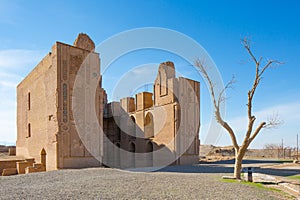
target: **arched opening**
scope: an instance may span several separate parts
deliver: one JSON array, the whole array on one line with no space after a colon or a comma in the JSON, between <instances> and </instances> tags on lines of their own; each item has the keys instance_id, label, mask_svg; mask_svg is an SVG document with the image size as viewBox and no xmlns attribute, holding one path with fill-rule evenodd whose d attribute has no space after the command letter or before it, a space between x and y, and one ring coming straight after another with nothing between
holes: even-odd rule
<instances>
[{"instance_id":1,"label":"arched opening","mask_svg":"<svg viewBox=\"0 0 300 200\"><path fill-rule=\"evenodd\" d=\"M117 127L117 131L116 138L117 141L121 141L121 131L119 127ZM119 143L119 145L120 145L120 144Z\"/></svg>"},{"instance_id":2,"label":"arched opening","mask_svg":"<svg viewBox=\"0 0 300 200\"><path fill-rule=\"evenodd\" d=\"M149 141L146 146L146 152L148 153L147 156L146 160L147 166L148 167L152 167L153 165L153 143L150 141Z\"/></svg>"},{"instance_id":3,"label":"arched opening","mask_svg":"<svg viewBox=\"0 0 300 200\"><path fill-rule=\"evenodd\" d=\"M116 151L115 154L116 152L115 161L116 167L120 167L120 151L121 151L120 147L120 143L116 143L117 149L116 147Z\"/></svg>"},{"instance_id":4,"label":"arched opening","mask_svg":"<svg viewBox=\"0 0 300 200\"><path fill-rule=\"evenodd\" d=\"M149 141L147 144L146 152L153 152L153 146L152 142Z\"/></svg>"},{"instance_id":5,"label":"arched opening","mask_svg":"<svg viewBox=\"0 0 300 200\"><path fill-rule=\"evenodd\" d=\"M165 70L163 70L159 72L159 77L160 81L159 79L160 87L160 96L164 96L167 95L167 86L168 88L167 83L167 75Z\"/></svg>"},{"instance_id":6,"label":"arched opening","mask_svg":"<svg viewBox=\"0 0 300 200\"><path fill-rule=\"evenodd\" d=\"M153 116L151 112L148 112L146 115L144 122L145 138L149 138L154 137L154 127Z\"/></svg>"},{"instance_id":7,"label":"arched opening","mask_svg":"<svg viewBox=\"0 0 300 200\"><path fill-rule=\"evenodd\" d=\"M158 75L159 77L159 93L161 96L161 90L162 80L161 73L160 70Z\"/></svg>"},{"instance_id":8,"label":"arched opening","mask_svg":"<svg viewBox=\"0 0 300 200\"><path fill-rule=\"evenodd\" d=\"M130 130L129 134L131 137L129 138L134 139L136 136L136 121L134 117L135 116L130 116L129 130Z\"/></svg>"},{"instance_id":9,"label":"arched opening","mask_svg":"<svg viewBox=\"0 0 300 200\"><path fill-rule=\"evenodd\" d=\"M136 148L135 150L135 145L132 141L130 144L129 151L131 152L135 152Z\"/></svg>"},{"instance_id":10,"label":"arched opening","mask_svg":"<svg viewBox=\"0 0 300 200\"><path fill-rule=\"evenodd\" d=\"M41 162L45 167L46 165L46 152L44 148L42 149L40 155L41 153Z\"/></svg>"},{"instance_id":11,"label":"arched opening","mask_svg":"<svg viewBox=\"0 0 300 200\"><path fill-rule=\"evenodd\" d=\"M131 152L130 157L130 164L129 162L130 166L130 167L135 168L135 156L136 148L134 143L132 141L129 146L129 152Z\"/></svg>"}]
</instances>

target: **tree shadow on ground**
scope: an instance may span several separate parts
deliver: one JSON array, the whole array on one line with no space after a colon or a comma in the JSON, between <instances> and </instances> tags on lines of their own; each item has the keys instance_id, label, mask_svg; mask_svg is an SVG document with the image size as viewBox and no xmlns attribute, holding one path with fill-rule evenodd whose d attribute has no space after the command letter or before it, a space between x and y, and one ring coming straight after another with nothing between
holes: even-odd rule
<instances>
[{"instance_id":1,"label":"tree shadow on ground","mask_svg":"<svg viewBox=\"0 0 300 200\"><path fill-rule=\"evenodd\" d=\"M185 165L177 166L167 166L156 171L157 172L168 172L187 173L233 173L233 167L230 167L212 164L201 164L197 165Z\"/></svg>"},{"instance_id":2,"label":"tree shadow on ground","mask_svg":"<svg viewBox=\"0 0 300 200\"><path fill-rule=\"evenodd\" d=\"M156 171L157 172L166 172L187 173L233 173L234 171L234 159L230 160L228 160L212 162L200 163L200 164L181 166L167 166L163 168ZM243 160L243 165L247 164L247 167L251 167L252 163L254 168L254 173L260 173L277 176L290 176L298 174L300 174L300 167L299 165L299 169L288 169L272 168L277 164L281 164L282 162L283 161L269 160ZM265 166L266 167L256 166L260 164L270 164L269 168Z\"/></svg>"}]
</instances>

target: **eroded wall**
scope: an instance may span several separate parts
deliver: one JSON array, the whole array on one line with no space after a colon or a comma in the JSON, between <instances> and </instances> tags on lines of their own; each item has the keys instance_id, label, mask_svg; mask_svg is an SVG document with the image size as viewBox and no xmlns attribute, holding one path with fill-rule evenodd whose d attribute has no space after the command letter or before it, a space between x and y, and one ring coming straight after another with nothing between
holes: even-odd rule
<instances>
[{"instance_id":1,"label":"eroded wall","mask_svg":"<svg viewBox=\"0 0 300 200\"><path fill-rule=\"evenodd\" d=\"M17 156L22 156L26 158L34 158L37 163L41 162L41 152L44 147L47 154L46 166L47 170L52 170L57 168L57 163L56 150L57 140L56 136L58 132L57 109L56 101L57 89L57 76L56 53L56 48L54 45L52 52L45 56L43 59L23 81L17 86L17 133L16 152Z\"/></svg>"},{"instance_id":2,"label":"eroded wall","mask_svg":"<svg viewBox=\"0 0 300 200\"><path fill-rule=\"evenodd\" d=\"M101 94L103 91L100 87L100 83L96 83L97 88L91 89L96 86L94 81L101 80L100 71L100 63L99 54L83 49L61 43L57 43L58 73L58 78L59 82L58 89L59 93L58 98L58 119L59 123L58 146L58 158L59 168L76 168L100 166L102 152L101 148L102 142L100 133L94 126L79 132L78 126L82 126L81 123L85 126L95 123L94 118L92 117L97 117L98 122L102 125L103 111ZM79 120L75 121L73 109L77 109ZM82 99L77 105L73 105L76 101L73 99ZM83 78L79 78L76 80L78 73L82 73ZM95 153L95 145L97 145L99 151ZM91 116L93 111L96 111L96 116ZM73 92L75 87L77 87L77 93ZM80 81L75 84L75 81Z\"/></svg>"},{"instance_id":3,"label":"eroded wall","mask_svg":"<svg viewBox=\"0 0 300 200\"><path fill-rule=\"evenodd\" d=\"M75 44L81 47L73 46L57 42L52 48L52 52L45 56L43 59L17 87L17 155L26 158L34 158L37 163L41 162L41 153L44 148L46 155L46 170L52 170L62 168L78 168L95 166L99 166L103 155L102 146L103 148L101 131L92 127L82 134L78 134L73 112L73 100L83 98L84 104L76 107L83 110L83 116L90 116L91 111L95 111L95 116L91 119L86 117L82 118L86 126L89 122L98 123L102 127L103 117L103 99L104 91L101 87L100 62L99 54L93 51L93 43L86 34L79 35ZM79 90L80 95L74 95L75 80L83 63L84 79L85 83L81 83L77 84L77 88L83 87L83 90ZM82 49L86 46L83 42L88 42L87 49ZM95 148L95 144L97 147L97 152L90 150ZM86 89L90 86L93 89Z\"/></svg>"},{"instance_id":4,"label":"eroded wall","mask_svg":"<svg viewBox=\"0 0 300 200\"><path fill-rule=\"evenodd\" d=\"M159 166L167 164L191 164L199 162L199 141L200 113L200 84L199 82L183 78L176 78L174 64L171 62L160 63L157 77L154 84L154 95L147 92L143 92L136 94L135 98L129 97L121 99L120 103L106 104L106 110L107 114L104 118L104 128L105 132L108 137L105 143L105 157L106 161L109 166L116 166L124 168L131 167ZM150 151L154 151L152 155L144 154ZM112 112L115 110L120 110L117 112Z\"/></svg>"}]
</instances>

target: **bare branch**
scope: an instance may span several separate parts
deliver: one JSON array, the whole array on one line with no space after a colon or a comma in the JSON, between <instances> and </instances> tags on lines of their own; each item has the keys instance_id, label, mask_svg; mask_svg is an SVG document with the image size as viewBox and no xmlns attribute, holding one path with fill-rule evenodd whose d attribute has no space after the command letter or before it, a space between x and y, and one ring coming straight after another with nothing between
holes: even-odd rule
<instances>
[{"instance_id":1,"label":"bare branch","mask_svg":"<svg viewBox=\"0 0 300 200\"><path fill-rule=\"evenodd\" d=\"M252 135L249 139L248 143L250 144L255 138L261 130L266 124L266 122L261 122L258 127L257 127Z\"/></svg>"},{"instance_id":2,"label":"bare branch","mask_svg":"<svg viewBox=\"0 0 300 200\"><path fill-rule=\"evenodd\" d=\"M243 144L246 144L248 141L252 132L253 125L256 118L252 114L252 103L255 92L261 80L262 76L266 70L266 69L270 68L274 64L282 64L281 62L274 60L269 60L264 67L260 68L260 64L261 64L263 58L261 57L257 60L252 51L250 47L250 42L247 38L243 38L242 42L245 48L254 62L255 64L255 76L252 87L248 92L248 101L247 105L248 115L248 128L244 140ZM278 123L274 121L271 123L267 123L261 128L266 128L266 127L274 125ZM259 131L261 130L255 129Z\"/></svg>"},{"instance_id":3,"label":"bare branch","mask_svg":"<svg viewBox=\"0 0 300 200\"><path fill-rule=\"evenodd\" d=\"M262 57L259 58L259 62L254 55L251 50L250 45L250 40L245 37L242 41L242 43L244 47L247 51L250 56L254 62L255 64L255 78L252 87L248 92L248 101L247 105L248 109L248 118L249 122L248 123L248 127L252 124L253 126L253 122L250 121L252 121L254 117L252 115L252 100L256 90L257 86L259 85L260 79L259 73L260 63L262 61Z\"/></svg>"},{"instance_id":4,"label":"bare branch","mask_svg":"<svg viewBox=\"0 0 300 200\"><path fill-rule=\"evenodd\" d=\"M284 122L285 121L281 120L278 114L279 113L273 113L273 115L269 116L268 115L268 119L265 126L263 128L269 129L276 128L277 128L283 124Z\"/></svg>"},{"instance_id":5,"label":"bare branch","mask_svg":"<svg viewBox=\"0 0 300 200\"><path fill-rule=\"evenodd\" d=\"M218 106L219 109L220 107L221 102L225 101L226 97L224 95L225 91L230 88L233 88L234 83L236 83L236 80L234 75L233 74L232 78L221 91L219 95L218 102L217 106Z\"/></svg>"},{"instance_id":6,"label":"bare branch","mask_svg":"<svg viewBox=\"0 0 300 200\"><path fill-rule=\"evenodd\" d=\"M282 148L281 144L271 143L267 143L269 144L265 144L263 148L269 150L277 150Z\"/></svg>"},{"instance_id":7,"label":"bare branch","mask_svg":"<svg viewBox=\"0 0 300 200\"><path fill-rule=\"evenodd\" d=\"M231 139L233 145L236 150L239 151L239 146L237 142L237 140L235 134L233 130L229 124L223 120L220 114L219 110L216 110L215 112L215 116L217 121L221 126L222 124L222 127L226 129Z\"/></svg>"},{"instance_id":8,"label":"bare branch","mask_svg":"<svg viewBox=\"0 0 300 200\"><path fill-rule=\"evenodd\" d=\"M260 57L258 62L259 66L261 62L263 58L264 57Z\"/></svg>"},{"instance_id":9,"label":"bare branch","mask_svg":"<svg viewBox=\"0 0 300 200\"><path fill-rule=\"evenodd\" d=\"M257 66L258 64L259 66L259 63L254 55L251 50L250 44L250 40L246 37L245 37L241 40L243 47L244 45L244 47L248 52L251 57Z\"/></svg>"},{"instance_id":10,"label":"bare branch","mask_svg":"<svg viewBox=\"0 0 300 200\"><path fill-rule=\"evenodd\" d=\"M266 65L262 68L258 76L261 77L267 68L272 67L274 63L275 64L285 64L276 60L269 60Z\"/></svg>"},{"instance_id":11,"label":"bare branch","mask_svg":"<svg viewBox=\"0 0 300 200\"><path fill-rule=\"evenodd\" d=\"M209 85L209 88L211 96L212 97L215 110L215 117L218 123L221 125L226 129L230 136L234 147L237 151L239 150L239 146L237 142L236 137L233 130L229 124L225 121L223 120L221 115L220 112L220 103L225 100L224 95L225 90L232 87L232 86L235 82L234 76L229 82L228 82L224 88L223 88L218 97L216 96L214 87L215 87L209 75L208 74L207 70L203 63L203 62L198 59L195 62L195 66L198 67L199 71L201 72L203 76L207 81Z\"/></svg>"},{"instance_id":12,"label":"bare branch","mask_svg":"<svg viewBox=\"0 0 300 200\"><path fill-rule=\"evenodd\" d=\"M210 93L212 98L213 98L213 103L216 110L217 108L217 104L214 88L214 84L210 78L208 74L207 70L203 63L204 62L198 59L196 59L195 64L196 68L197 66L199 70L207 81L208 81Z\"/></svg>"},{"instance_id":13,"label":"bare branch","mask_svg":"<svg viewBox=\"0 0 300 200\"><path fill-rule=\"evenodd\" d=\"M263 128L275 128L282 124L282 121L279 120L278 115L269 118L267 122L261 122L254 130L253 128L256 118L252 113L252 108L253 98L257 88L259 85L263 75L267 69L271 67L275 64L284 64L276 60L267 60L266 64L261 67L263 59L263 57L256 58L253 52L252 52L249 39L245 37L241 42L253 61L255 65L255 75L251 89L247 92L248 98L247 105L248 125L246 133L243 142L241 146L238 145L235 133L229 124L225 121L223 119L220 113L220 104L226 100L225 92L228 88L232 88L232 86L235 82L234 77L227 83L225 87L221 90L219 94L216 94L215 87L203 63L199 59L195 61L195 66L197 66L199 70L207 81L208 82L211 96L212 97L215 110L215 117L218 123L224 128L225 128L231 138L232 143L236 151L236 160L235 167L234 176L239 179L240 177L240 171L242 163L243 158L247 149L252 141L253 141Z\"/></svg>"}]
</instances>

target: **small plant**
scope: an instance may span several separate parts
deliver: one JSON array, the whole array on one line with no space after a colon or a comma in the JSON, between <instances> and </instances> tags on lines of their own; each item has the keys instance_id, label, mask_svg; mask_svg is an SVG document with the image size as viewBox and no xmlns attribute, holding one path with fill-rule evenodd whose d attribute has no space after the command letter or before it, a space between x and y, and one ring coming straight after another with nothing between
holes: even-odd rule
<instances>
[{"instance_id":1,"label":"small plant","mask_svg":"<svg viewBox=\"0 0 300 200\"><path fill-rule=\"evenodd\" d=\"M293 179L300 180L300 174L298 175L287 176L289 177L287 178Z\"/></svg>"},{"instance_id":2,"label":"small plant","mask_svg":"<svg viewBox=\"0 0 300 200\"><path fill-rule=\"evenodd\" d=\"M290 199L290 198L292 199L294 198L290 195L277 188L272 187L268 187L261 183L250 182L242 180L234 179L221 179L222 182L233 183L241 184L250 186L269 191L272 191L277 192L281 194L287 198ZM300 175L297 177L300 178Z\"/></svg>"},{"instance_id":3,"label":"small plant","mask_svg":"<svg viewBox=\"0 0 300 200\"><path fill-rule=\"evenodd\" d=\"M242 172L241 175L241 179L244 180L245 176L244 177L244 172Z\"/></svg>"}]
</instances>

